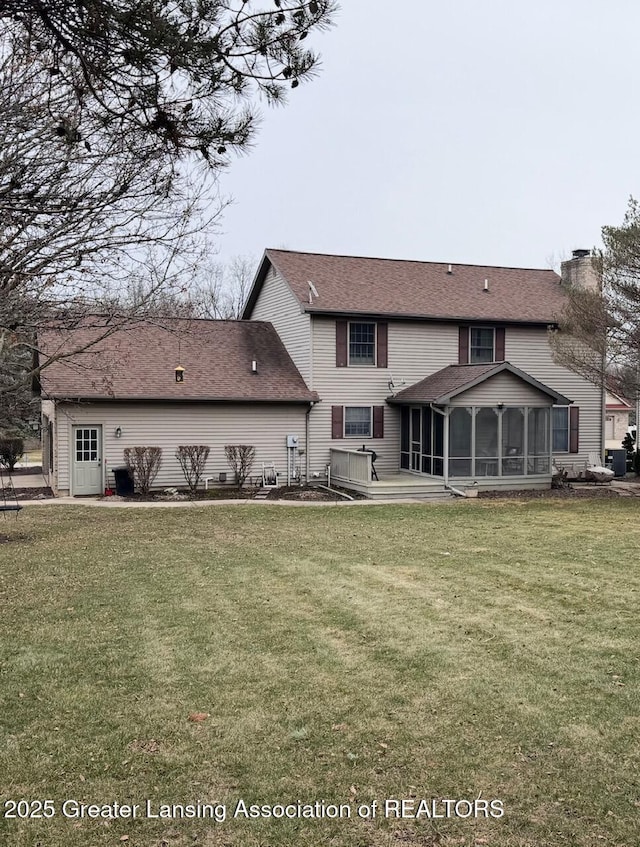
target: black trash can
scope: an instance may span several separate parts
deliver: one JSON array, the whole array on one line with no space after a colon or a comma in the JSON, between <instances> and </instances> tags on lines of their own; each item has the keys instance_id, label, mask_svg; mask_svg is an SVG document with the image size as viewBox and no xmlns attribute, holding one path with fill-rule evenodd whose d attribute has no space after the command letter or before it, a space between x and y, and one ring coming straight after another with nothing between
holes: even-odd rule
<instances>
[{"instance_id":1,"label":"black trash can","mask_svg":"<svg viewBox=\"0 0 640 847\"><path fill-rule=\"evenodd\" d=\"M122 496L131 496L134 492L134 482L128 467L124 466L115 468L113 470L115 481L116 494Z\"/></svg>"},{"instance_id":2,"label":"black trash can","mask_svg":"<svg viewBox=\"0 0 640 847\"><path fill-rule=\"evenodd\" d=\"M608 462L614 473L616 478L624 477L626 473L626 467L627 455L625 449L611 449L607 451L608 455Z\"/></svg>"}]
</instances>

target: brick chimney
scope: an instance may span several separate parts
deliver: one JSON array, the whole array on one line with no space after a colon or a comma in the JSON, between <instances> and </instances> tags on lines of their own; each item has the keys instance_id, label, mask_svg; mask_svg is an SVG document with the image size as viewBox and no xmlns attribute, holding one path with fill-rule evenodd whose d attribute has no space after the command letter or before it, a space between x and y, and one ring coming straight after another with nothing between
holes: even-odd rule
<instances>
[{"instance_id":1,"label":"brick chimney","mask_svg":"<svg viewBox=\"0 0 640 847\"><path fill-rule=\"evenodd\" d=\"M578 287L588 289L595 291L599 291L601 287L600 277L590 250L586 249L575 249L572 254L572 259L561 263L561 277L563 285L570 287Z\"/></svg>"}]
</instances>

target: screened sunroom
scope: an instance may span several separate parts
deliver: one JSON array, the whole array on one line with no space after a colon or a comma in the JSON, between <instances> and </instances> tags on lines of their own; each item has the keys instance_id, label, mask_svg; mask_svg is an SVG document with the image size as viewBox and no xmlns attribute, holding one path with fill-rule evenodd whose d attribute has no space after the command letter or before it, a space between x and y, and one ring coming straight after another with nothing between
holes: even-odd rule
<instances>
[{"instance_id":1,"label":"screened sunroom","mask_svg":"<svg viewBox=\"0 0 640 847\"><path fill-rule=\"evenodd\" d=\"M571 401L508 363L483 365L453 365L400 392L387 402L400 407L400 468L405 471L439 477L452 484L471 481L510 484L542 484L550 481L552 469L554 406L568 407Z\"/></svg>"}]
</instances>

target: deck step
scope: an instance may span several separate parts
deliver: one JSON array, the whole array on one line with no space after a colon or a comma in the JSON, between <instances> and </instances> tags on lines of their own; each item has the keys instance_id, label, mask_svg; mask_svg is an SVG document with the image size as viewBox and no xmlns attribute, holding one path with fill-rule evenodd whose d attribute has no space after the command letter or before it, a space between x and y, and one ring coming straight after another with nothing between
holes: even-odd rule
<instances>
[{"instance_id":1,"label":"deck step","mask_svg":"<svg viewBox=\"0 0 640 847\"><path fill-rule=\"evenodd\" d=\"M416 489L415 487L404 490L390 489L392 490L372 490L367 493L368 498L373 500L384 499L406 499L429 500L437 500L450 499L456 496L451 491L447 490L443 487L424 490Z\"/></svg>"},{"instance_id":2,"label":"deck step","mask_svg":"<svg viewBox=\"0 0 640 847\"><path fill-rule=\"evenodd\" d=\"M335 484L340 486L347 490L354 490L372 500L393 499L442 500L448 500L456 496L450 490L446 488L441 480L430 478L421 478L414 475L404 474L397 474L366 484L353 481L344 481L335 479Z\"/></svg>"}]
</instances>

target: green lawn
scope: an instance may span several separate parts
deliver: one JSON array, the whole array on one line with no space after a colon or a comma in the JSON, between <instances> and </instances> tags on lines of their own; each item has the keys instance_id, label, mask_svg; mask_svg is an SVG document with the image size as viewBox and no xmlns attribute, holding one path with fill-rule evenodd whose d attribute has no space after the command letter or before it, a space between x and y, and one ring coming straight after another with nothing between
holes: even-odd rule
<instances>
[{"instance_id":1,"label":"green lawn","mask_svg":"<svg viewBox=\"0 0 640 847\"><path fill-rule=\"evenodd\" d=\"M636 499L515 503L459 503L442 506L138 508L34 507L0 521L0 591L0 765L3 817L15 807L6 800L27 800L16 810L29 819L0 819L0 843L15 847L243 845L250 847L411 847L415 845L481 845L523 847L637 844L640 829L639 560L640 526ZM249 806L322 802L342 806L342 818L246 819L232 816L240 798ZM209 804L221 819L148 818L145 801L157 815L162 804ZM76 804L97 804L101 813L115 814L115 803L139 805L136 819L75 818ZM419 820L395 818L385 801L407 799L406 812L423 811ZM485 817L491 801L501 801L503 817ZM433 817L452 809L455 800L463 817ZM362 815L376 801L376 815L367 820Z\"/></svg>"}]
</instances>

